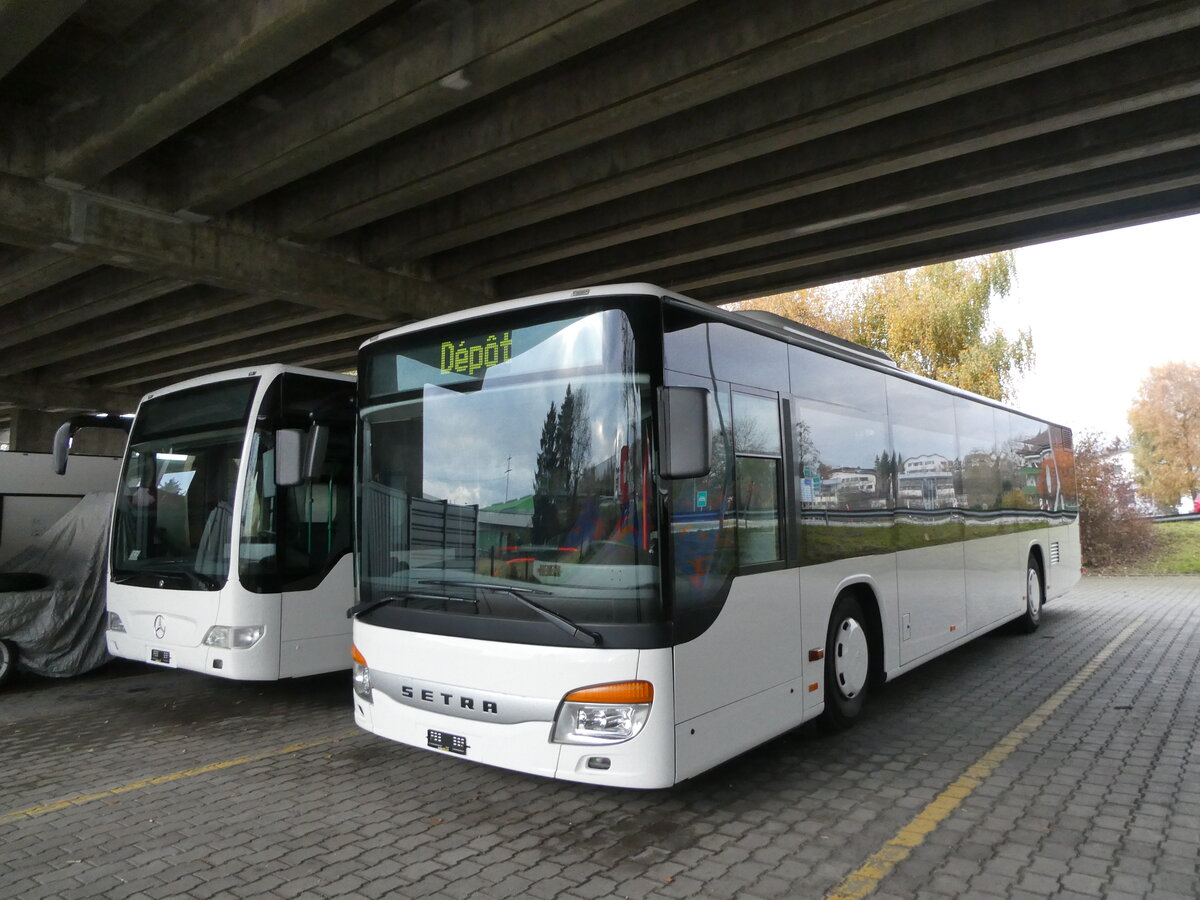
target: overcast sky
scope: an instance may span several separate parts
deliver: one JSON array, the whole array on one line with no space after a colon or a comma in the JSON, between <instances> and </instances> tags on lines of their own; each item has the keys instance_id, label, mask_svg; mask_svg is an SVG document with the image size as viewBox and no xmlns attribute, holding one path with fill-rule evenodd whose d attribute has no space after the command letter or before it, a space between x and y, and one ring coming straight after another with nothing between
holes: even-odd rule
<instances>
[{"instance_id":1,"label":"overcast sky","mask_svg":"<svg viewBox=\"0 0 1200 900\"><path fill-rule=\"evenodd\" d=\"M1200 216L1193 216L1023 248L1016 250L1017 283L1010 296L992 304L992 324L1011 332L1027 326L1032 332L1037 359L1035 370L1020 381L1015 406L1071 427L1078 433L1087 430L1123 437L1128 433L1127 413L1140 384L1152 367L1179 361L1200 364Z\"/></svg>"}]
</instances>

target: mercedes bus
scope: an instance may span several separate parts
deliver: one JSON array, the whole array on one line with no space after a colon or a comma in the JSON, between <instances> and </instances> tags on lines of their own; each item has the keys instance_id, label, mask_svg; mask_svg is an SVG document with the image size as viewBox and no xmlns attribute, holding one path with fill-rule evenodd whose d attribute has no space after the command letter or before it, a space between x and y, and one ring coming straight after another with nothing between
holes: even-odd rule
<instances>
[{"instance_id":1,"label":"mercedes bus","mask_svg":"<svg viewBox=\"0 0 1200 900\"><path fill-rule=\"evenodd\" d=\"M397 328L364 343L358 360L357 601L353 607L354 719L365 731L429 751L558 779L639 788L669 787L815 717L836 728L850 725L875 687L1001 624L1035 630L1045 603L1077 583L1080 561L1071 431L985 398L902 371L886 356L769 314L726 312L650 285L631 284L576 290L494 304Z\"/></svg>"},{"instance_id":2,"label":"mercedes bus","mask_svg":"<svg viewBox=\"0 0 1200 900\"><path fill-rule=\"evenodd\" d=\"M134 419L117 485L110 539L107 591L107 646L114 656L240 680L269 680L349 669L350 628L344 612L352 588L354 377L295 367L271 365L203 376L149 393L142 399ZM61 427L54 447L62 465L74 430L103 422L79 416Z\"/></svg>"}]
</instances>

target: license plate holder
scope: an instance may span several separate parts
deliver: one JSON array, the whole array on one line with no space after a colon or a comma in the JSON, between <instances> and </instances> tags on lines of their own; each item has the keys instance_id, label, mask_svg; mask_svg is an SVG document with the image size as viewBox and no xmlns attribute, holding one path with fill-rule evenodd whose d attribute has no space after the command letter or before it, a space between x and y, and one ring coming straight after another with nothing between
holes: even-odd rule
<instances>
[{"instance_id":1,"label":"license plate holder","mask_svg":"<svg viewBox=\"0 0 1200 900\"><path fill-rule=\"evenodd\" d=\"M430 728L427 732L427 742L429 747L459 755L467 756L468 745L465 737L451 734Z\"/></svg>"},{"instance_id":2,"label":"license plate holder","mask_svg":"<svg viewBox=\"0 0 1200 900\"><path fill-rule=\"evenodd\" d=\"M158 649L150 649L150 662L163 665L171 665L171 655L170 651Z\"/></svg>"}]
</instances>

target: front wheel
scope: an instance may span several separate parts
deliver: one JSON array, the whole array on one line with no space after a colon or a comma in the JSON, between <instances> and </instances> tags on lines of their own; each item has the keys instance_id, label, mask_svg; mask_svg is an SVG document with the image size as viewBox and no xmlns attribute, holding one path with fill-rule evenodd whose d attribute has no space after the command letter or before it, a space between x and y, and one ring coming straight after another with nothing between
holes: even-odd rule
<instances>
[{"instance_id":1,"label":"front wheel","mask_svg":"<svg viewBox=\"0 0 1200 900\"><path fill-rule=\"evenodd\" d=\"M1025 634L1036 632L1040 624L1041 610L1044 603L1044 586L1040 564L1032 555L1027 562L1026 587L1026 608L1024 613L1017 621L1018 629Z\"/></svg>"},{"instance_id":2,"label":"front wheel","mask_svg":"<svg viewBox=\"0 0 1200 900\"><path fill-rule=\"evenodd\" d=\"M15 645L10 641L4 640L0 640L0 685L2 685L12 678L15 672L17 657L17 650Z\"/></svg>"},{"instance_id":3,"label":"front wheel","mask_svg":"<svg viewBox=\"0 0 1200 900\"><path fill-rule=\"evenodd\" d=\"M830 620L825 648L825 706L821 722L831 730L841 730L850 726L860 715L870 682L871 669L870 642L861 603L855 596L844 595L836 601Z\"/></svg>"}]
</instances>

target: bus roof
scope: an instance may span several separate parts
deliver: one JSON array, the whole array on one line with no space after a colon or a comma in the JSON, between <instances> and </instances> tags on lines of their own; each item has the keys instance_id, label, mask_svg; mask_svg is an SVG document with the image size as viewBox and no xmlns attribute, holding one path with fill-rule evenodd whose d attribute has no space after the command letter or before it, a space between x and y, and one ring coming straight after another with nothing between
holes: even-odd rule
<instances>
[{"instance_id":1,"label":"bus roof","mask_svg":"<svg viewBox=\"0 0 1200 900\"><path fill-rule=\"evenodd\" d=\"M197 377L166 386L147 393L142 397L142 402L166 394L195 387L241 378L264 376L273 377L284 372L349 382L356 381L355 376L296 366L280 364L269 364L239 369L226 370Z\"/></svg>"},{"instance_id":2,"label":"bus roof","mask_svg":"<svg viewBox=\"0 0 1200 900\"><path fill-rule=\"evenodd\" d=\"M492 314L592 297L644 295L697 311L714 319L778 338L788 343L890 373L907 380L923 384L1051 425L1058 425L1051 420L1023 411L998 400L900 368L888 354L795 322L781 315L759 310L733 311L724 309L650 283L632 282L588 287L546 293L492 303L406 324L377 335L363 342L359 350L381 340Z\"/></svg>"}]
</instances>

